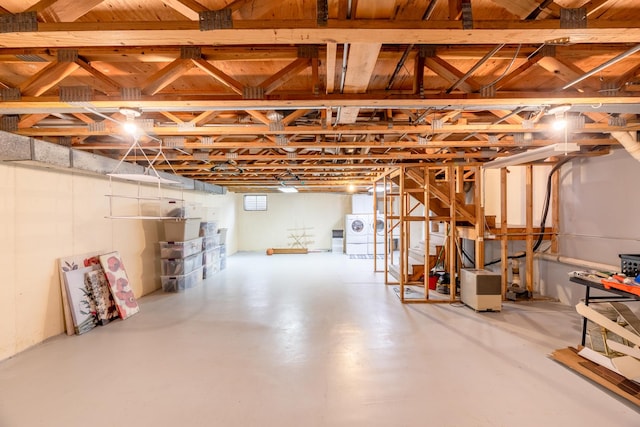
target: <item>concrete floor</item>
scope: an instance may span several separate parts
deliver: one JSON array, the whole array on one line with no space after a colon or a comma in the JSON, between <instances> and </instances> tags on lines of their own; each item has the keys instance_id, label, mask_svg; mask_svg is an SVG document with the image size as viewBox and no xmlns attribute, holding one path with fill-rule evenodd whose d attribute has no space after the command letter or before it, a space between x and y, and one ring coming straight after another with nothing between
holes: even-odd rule
<instances>
[{"instance_id":1,"label":"concrete floor","mask_svg":"<svg viewBox=\"0 0 640 427\"><path fill-rule=\"evenodd\" d=\"M572 308L549 302L505 304L502 313L478 313L458 305L402 305L381 274L372 273L372 260L350 260L344 254L268 255L244 253L228 258L228 268L199 287L177 294L155 293L140 300L141 312L129 319L98 328L82 336L58 336L0 364L0 427L66 426L368 426L640 426L640 410L549 359L550 351L579 343L580 321Z\"/></svg>"}]
</instances>

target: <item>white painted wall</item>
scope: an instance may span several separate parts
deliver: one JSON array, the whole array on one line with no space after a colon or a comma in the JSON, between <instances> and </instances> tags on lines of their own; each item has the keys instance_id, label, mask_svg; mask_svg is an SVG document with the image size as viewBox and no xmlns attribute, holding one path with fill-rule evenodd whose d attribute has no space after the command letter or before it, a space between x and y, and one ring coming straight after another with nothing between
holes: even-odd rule
<instances>
[{"instance_id":1,"label":"white painted wall","mask_svg":"<svg viewBox=\"0 0 640 427\"><path fill-rule=\"evenodd\" d=\"M508 169L507 180L507 199L508 203L507 212L507 221L510 226L524 226L526 223L526 194L525 190L526 182L526 168L523 166L510 166ZM487 169L485 172L484 206L486 215L495 215L498 224L501 220L500 205L501 201L500 196L500 169ZM533 171L533 218L536 225L540 223L546 188L547 177L551 169L551 166L534 166ZM551 225L551 214L549 213L546 224Z\"/></svg>"},{"instance_id":2,"label":"white painted wall","mask_svg":"<svg viewBox=\"0 0 640 427\"><path fill-rule=\"evenodd\" d=\"M560 255L616 266L620 266L619 253L640 254L640 198L637 193L640 180L640 162L633 159L624 149L617 149L611 155L575 160L561 169L561 233L559 237ZM568 282L567 272L585 268L538 260L539 286L544 294L558 298L563 302L572 305L576 304L579 298L584 298L584 287Z\"/></svg>"},{"instance_id":3,"label":"white painted wall","mask_svg":"<svg viewBox=\"0 0 640 427\"><path fill-rule=\"evenodd\" d=\"M325 250L331 248L331 230L336 229L344 229L345 215L351 212L351 195L331 194L313 194L305 193L283 194L269 193L267 197L268 211L243 211L243 194L237 194L237 207L238 251L265 251L269 248L290 248L294 242L292 235L299 235L306 231L309 241L308 248Z\"/></svg>"},{"instance_id":4,"label":"white painted wall","mask_svg":"<svg viewBox=\"0 0 640 427\"><path fill-rule=\"evenodd\" d=\"M0 290L0 361L50 337L65 332L58 269L58 258L93 251L120 251L135 294L138 298L160 288L159 269L159 247L157 242L163 238L162 224L158 221L126 220L107 219L109 204L106 194L110 194L109 181L106 177L73 173L53 169L35 168L0 162L0 269L4 273ZM202 203L211 219L219 220L219 227L228 227L228 253L232 254L238 248L235 230L235 198L234 194L216 195L175 190L164 193L170 197L181 197L189 201ZM114 192L135 194L138 188L137 184L120 182L114 185ZM155 194L158 188L142 186L142 194Z\"/></svg>"}]
</instances>

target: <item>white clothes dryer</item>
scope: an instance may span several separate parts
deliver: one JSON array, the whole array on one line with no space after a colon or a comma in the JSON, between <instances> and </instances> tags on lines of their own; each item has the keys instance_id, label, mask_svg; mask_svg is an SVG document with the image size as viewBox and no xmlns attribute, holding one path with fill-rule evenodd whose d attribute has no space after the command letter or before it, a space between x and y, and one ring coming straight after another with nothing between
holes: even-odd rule
<instances>
[{"instance_id":1,"label":"white clothes dryer","mask_svg":"<svg viewBox=\"0 0 640 427\"><path fill-rule=\"evenodd\" d=\"M366 244L368 240L367 238L369 230L369 225L368 218L364 215L351 214L346 216L345 224L346 232L346 244Z\"/></svg>"}]
</instances>

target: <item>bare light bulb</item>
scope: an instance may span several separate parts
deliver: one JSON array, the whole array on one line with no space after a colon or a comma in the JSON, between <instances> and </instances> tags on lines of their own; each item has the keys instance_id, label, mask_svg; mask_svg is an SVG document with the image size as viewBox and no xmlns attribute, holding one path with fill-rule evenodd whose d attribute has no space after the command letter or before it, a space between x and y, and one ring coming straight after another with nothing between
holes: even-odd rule
<instances>
[{"instance_id":1,"label":"bare light bulb","mask_svg":"<svg viewBox=\"0 0 640 427\"><path fill-rule=\"evenodd\" d=\"M135 123L131 122L125 122L123 125L123 129L128 133L132 135L134 135L136 134L138 129Z\"/></svg>"}]
</instances>

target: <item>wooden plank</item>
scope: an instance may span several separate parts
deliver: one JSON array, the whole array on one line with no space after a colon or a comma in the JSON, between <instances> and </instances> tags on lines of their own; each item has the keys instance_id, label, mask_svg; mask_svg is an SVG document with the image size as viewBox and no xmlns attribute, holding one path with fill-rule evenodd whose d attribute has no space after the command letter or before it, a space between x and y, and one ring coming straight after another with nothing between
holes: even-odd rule
<instances>
[{"instance_id":1,"label":"wooden plank","mask_svg":"<svg viewBox=\"0 0 640 427\"><path fill-rule=\"evenodd\" d=\"M531 296L533 292L533 280L534 276L533 271L533 248L534 244L533 227L533 165L525 165L525 172L526 176L525 180L526 218L526 248L525 252L526 274L526 287Z\"/></svg>"},{"instance_id":2,"label":"wooden plank","mask_svg":"<svg viewBox=\"0 0 640 427\"><path fill-rule=\"evenodd\" d=\"M41 95L63 80L79 68L78 64L71 62L57 62L57 61L48 65L19 86L21 92L23 96L32 96L37 97Z\"/></svg>"},{"instance_id":3,"label":"wooden plank","mask_svg":"<svg viewBox=\"0 0 640 427\"><path fill-rule=\"evenodd\" d=\"M256 119L262 123L268 126L271 122L272 121L268 119L265 114L259 111L253 110L245 110L248 114Z\"/></svg>"},{"instance_id":4,"label":"wooden plank","mask_svg":"<svg viewBox=\"0 0 640 427\"><path fill-rule=\"evenodd\" d=\"M355 43L350 45L349 49L347 69L345 79L344 92L349 93L361 93L365 92L369 84L382 44L364 43Z\"/></svg>"},{"instance_id":5,"label":"wooden plank","mask_svg":"<svg viewBox=\"0 0 640 427\"><path fill-rule=\"evenodd\" d=\"M541 55L536 55L533 57L528 59L527 61L498 81L495 85L496 90L499 90L503 88L508 86L512 81L517 81L520 76L538 62L542 57Z\"/></svg>"},{"instance_id":6,"label":"wooden plank","mask_svg":"<svg viewBox=\"0 0 640 427\"><path fill-rule=\"evenodd\" d=\"M307 254L308 252L308 248L271 248L272 254Z\"/></svg>"},{"instance_id":7,"label":"wooden plank","mask_svg":"<svg viewBox=\"0 0 640 427\"><path fill-rule=\"evenodd\" d=\"M506 20L474 21L474 29L462 30L460 22L426 21L361 20L356 23L349 21L329 21L328 27L318 27L315 19L286 21L268 20L234 21L234 29L216 31L216 43L224 45L271 44L283 45L298 44L302 40L310 44L325 44L329 40L339 43L359 43L406 44L408 39L415 44L485 44L510 43L541 44L551 39L567 37L574 43L627 43L631 40L640 40L640 29L635 21L597 21L589 23L589 28L562 29L558 20L512 21ZM199 23L192 21L136 22L101 22L99 26L92 22L38 23L39 32L3 33L2 46L44 47L133 46L157 46L160 39L163 45L211 45L211 32L200 31Z\"/></svg>"},{"instance_id":8,"label":"wooden plank","mask_svg":"<svg viewBox=\"0 0 640 427\"><path fill-rule=\"evenodd\" d=\"M282 123L286 126L288 126L295 122L297 119L307 114L314 110L303 109L299 109L289 114L285 117L282 119Z\"/></svg>"},{"instance_id":9,"label":"wooden plank","mask_svg":"<svg viewBox=\"0 0 640 427\"><path fill-rule=\"evenodd\" d=\"M551 200L552 228L552 232L550 252L554 254L559 253L559 243L558 234L560 230L560 169L552 175Z\"/></svg>"},{"instance_id":10,"label":"wooden plank","mask_svg":"<svg viewBox=\"0 0 640 427\"><path fill-rule=\"evenodd\" d=\"M243 91L244 85L226 74L211 64L207 61L203 59L192 59L193 63L199 68L203 71L236 93L242 95Z\"/></svg>"},{"instance_id":11,"label":"wooden plank","mask_svg":"<svg viewBox=\"0 0 640 427\"><path fill-rule=\"evenodd\" d=\"M36 124L40 121L49 116L48 112L43 114L32 114L21 117L19 122L18 124L18 128L27 128L31 127Z\"/></svg>"},{"instance_id":12,"label":"wooden plank","mask_svg":"<svg viewBox=\"0 0 640 427\"><path fill-rule=\"evenodd\" d=\"M508 286L509 261L508 256L508 239L507 235L508 229L507 206L508 208L507 191L507 175L508 171L507 168L500 168L500 204L501 226L500 228L502 236L500 237L501 247L501 273L502 295L503 299L505 299Z\"/></svg>"},{"instance_id":13,"label":"wooden plank","mask_svg":"<svg viewBox=\"0 0 640 427\"><path fill-rule=\"evenodd\" d=\"M201 113L189 122L192 123L197 127L198 126L203 126L203 125L208 123L208 121L217 116L220 112L218 111L212 110L208 110L210 111L205 111Z\"/></svg>"},{"instance_id":14,"label":"wooden plank","mask_svg":"<svg viewBox=\"0 0 640 427\"><path fill-rule=\"evenodd\" d=\"M103 93L110 95L119 94L121 88L120 84L112 79L93 67L83 59L79 58L74 62L98 80L98 81L96 86L102 86Z\"/></svg>"},{"instance_id":15,"label":"wooden plank","mask_svg":"<svg viewBox=\"0 0 640 427\"><path fill-rule=\"evenodd\" d=\"M264 88L265 94L269 94L293 77L308 67L311 63L310 58L298 58L273 75L262 82L259 86Z\"/></svg>"},{"instance_id":16,"label":"wooden plank","mask_svg":"<svg viewBox=\"0 0 640 427\"><path fill-rule=\"evenodd\" d=\"M189 70L195 66L194 62L189 59L177 59L172 62L149 77L143 85L142 93L146 95L154 95L177 79Z\"/></svg>"},{"instance_id":17,"label":"wooden plank","mask_svg":"<svg viewBox=\"0 0 640 427\"><path fill-rule=\"evenodd\" d=\"M448 258L448 266L450 277L450 299L451 301L455 300L456 288L456 256L457 252L456 247L458 240L456 222L457 224L457 201L455 196L455 168L452 164L447 168L449 191L450 196L449 198L450 210L449 212L450 216L448 242L447 250Z\"/></svg>"},{"instance_id":18,"label":"wooden plank","mask_svg":"<svg viewBox=\"0 0 640 427\"><path fill-rule=\"evenodd\" d=\"M454 67L446 61L438 57L428 57L424 59L426 68L427 67L444 79L453 84L459 81L464 75L464 73ZM458 85L458 89L466 93L471 93L479 90L481 86L471 78L467 78L466 80Z\"/></svg>"},{"instance_id":19,"label":"wooden plank","mask_svg":"<svg viewBox=\"0 0 640 427\"><path fill-rule=\"evenodd\" d=\"M160 114L167 118L171 121L179 125L184 123L184 121L172 113L168 111L161 111Z\"/></svg>"},{"instance_id":20,"label":"wooden plank","mask_svg":"<svg viewBox=\"0 0 640 427\"><path fill-rule=\"evenodd\" d=\"M569 64L557 58L548 56L547 57L543 57L538 61L538 65L552 74L563 82L570 82L586 73L579 68L571 64ZM571 87L581 92L588 91L595 91L596 89L588 84L589 78Z\"/></svg>"},{"instance_id":21,"label":"wooden plank","mask_svg":"<svg viewBox=\"0 0 640 427\"><path fill-rule=\"evenodd\" d=\"M233 18L235 19L239 18L247 20L252 19L259 19L270 13L277 5L276 3L268 1L254 0L236 0L228 4L226 8L231 9Z\"/></svg>"},{"instance_id":22,"label":"wooden plank","mask_svg":"<svg viewBox=\"0 0 640 427\"><path fill-rule=\"evenodd\" d=\"M475 267L478 269L484 269L485 257L485 243L484 239L485 229L485 213L482 201L482 190L483 186L482 177L482 172L481 167L477 166L474 169L474 175L475 179L474 184L474 203L476 208L475 215L475 225L476 233L478 237L475 241Z\"/></svg>"},{"instance_id":23,"label":"wooden plank","mask_svg":"<svg viewBox=\"0 0 640 427\"><path fill-rule=\"evenodd\" d=\"M58 1L59 0L41 0L39 1L28 8L23 11L25 12L37 12L39 13L43 11Z\"/></svg>"},{"instance_id":24,"label":"wooden plank","mask_svg":"<svg viewBox=\"0 0 640 427\"><path fill-rule=\"evenodd\" d=\"M161 0L162 3L175 10L189 19L193 21L199 21L199 12L203 12L209 10L203 6L195 0Z\"/></svg>"},{"instance_id":25,"label":"wooden plank","mask_svg":"<svg viewBox=\"0 0 640 427\"><path fill-rule=\"evenodd\" d=\"M336 63L337 47L337 43L327 43L326 48L326 93L328 94L334 92L336 75Z\"/></svg>"},{"instance_id":26,"label":"wooden plank","mask_svg":"<svg viewBox=\"0 0 640 427\"><path fill-rule=\"evenodd\" d=\"M76 0L58 0L47 8L41 11L41 15L46 22L58 22L67 23L75 21L90 11L95 7L101 4L105 0L84 0L80 2Z\"/></svg>"},{"instance_id":27,"label":"wooden plank","mask_svg":"<svg viewBox=\"0 0 640 427\"><path fill-rule=\"evenodd\" d=\"M640 385L627 379L622 376L578 355L576 349L569 347L565 349L556 350L550 355L553 359L616 394L639 406L640 406Z\"/></svg>"},{"instance_id":28,"label":"wooden plank","mask_svg":"<svg viewBox=\"0 0 640 427\"><path fill-rule=\"evenodd\" d=\"M418 95L422 95L424 88L424 77L425 57L417 53L414 63L413 91L413 93Z\"/></svg>"}]
</instances>

